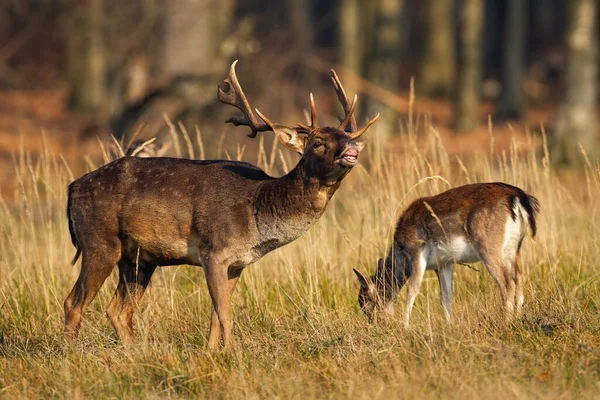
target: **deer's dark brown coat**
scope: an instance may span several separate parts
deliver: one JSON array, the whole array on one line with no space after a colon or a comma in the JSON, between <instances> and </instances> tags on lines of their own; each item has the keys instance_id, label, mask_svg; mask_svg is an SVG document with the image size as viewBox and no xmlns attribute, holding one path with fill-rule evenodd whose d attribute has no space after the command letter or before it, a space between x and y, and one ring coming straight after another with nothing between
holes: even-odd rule
<instances>
[{"instance_id":1,"label":"deer's dark brown coat","mask_svg":"<svg viewBox=\"0 0 600 400\"><path fill-rule=\"evenodd\" d=\"M231 297L243 269L269 252L298 238L318 220L343 179L355 164L363 143L353 141L366 130L358 131L352 113L355 103L350 104L335 73L331 78L347 115L339 128L317 126L314 102L311 97L312 126L290 127L272 123L259 113L264 122L259 124L250 109L235 75L234 62L228 80L220 84L219 99L241 109L246 118L234 117L228 122L250 126L253 132L272 130L283 145L302 154L302 159L289 174L276 179L249 163L230 161L198 161L168 158L145 158L125 157L104 166L76 180L69 186L67 210L72 241L82 259L81 273L65 304L65 329L68 336L77 335L84 312L116 265L119 270L119 284L107 311L120 340L133 341L132 315L157 266L189 264L203 266L213 306L208 347L218 346L222 336L226 347L231 343L232 312Z\"/></svg>"}]
</instances>

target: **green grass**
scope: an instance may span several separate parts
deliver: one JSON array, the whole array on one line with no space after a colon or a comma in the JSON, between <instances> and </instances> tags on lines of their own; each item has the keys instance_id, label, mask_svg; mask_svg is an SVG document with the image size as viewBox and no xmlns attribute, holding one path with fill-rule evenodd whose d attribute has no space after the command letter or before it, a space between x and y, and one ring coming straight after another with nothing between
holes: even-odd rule
<instances>
[{"instance_id":1,"label":"green grass","mask_svg":"<svg viewBox=\"0 0 600 400\"><path fill-rule=\"evenodd\" d=\"M119 344L104 312L116 286L116 276L111 276L88 311L77 343L64 342L62 304L79 274L79 266L68 266L74 251L70 243L64 210L69 172L57 156L46 152L35 164L24 155L16 164L21 183L14 204L0 203L0 398L68 397L117 398L212 397L351 398L594 398L600 392L600 362L599 203L600 185L590 164L578 181L561 182L531 137L532 144L475 156L460 162L448 155L434 130L421 133L421 140L411 131L405 137L407 152L388 155L374 137L368 145L368 153L343 184L323 217L305 236L246 269L234 297L234 348L230 353L206 351L210 304L202 269L186 266L159 268L134 318L138 342L130 348ZM359 286L350 268L357 266L371 272L389 244L395 220L412 199L469 182L499 180L518 185L541 200L538 237L524 241L520 262L526 274L524 317L506 326L502 321L498 290L481 264L455 267L454 323L444 321L435 274L427 273L408 331L401 328L400 317L369 325L355 302ZM270 170L282 167L266 164L268 149L260 166Z\"/></svg>"}]
</instances>

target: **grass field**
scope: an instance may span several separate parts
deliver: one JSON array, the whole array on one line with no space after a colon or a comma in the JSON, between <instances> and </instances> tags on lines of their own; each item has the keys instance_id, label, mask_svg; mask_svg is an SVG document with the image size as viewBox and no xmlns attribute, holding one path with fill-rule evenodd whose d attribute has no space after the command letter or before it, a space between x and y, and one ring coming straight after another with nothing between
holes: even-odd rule
<instances>
[{"instance_id":1,"label":"grass field","mask_svg":"<svg viewBox=\"0 0 600 400\"><path fill-rule=\"evenodd\" d=\"M60 156L46 152L36 161L23 154L15 162L19 180L15 203L0 202L0 398L162 398L166 397L395 398L597 398L600 391L600 350L599 215L600 181L591 161L577 178L561 179L549 165L542 136L528 137L528 143L516 143L504 151L494 148L491 134L489 151L462 159L448 155L435 130L423 123L419 129L410 128L403 139L405 152L386 153L373 130L365 155L340 188L321 220L299 240L266 256L245 271L234 297L234 347L231 353L205 351L209 324L210 301L201 268L182 266L158 269L134 319L138 340L134 347L124 347L116 341L105 310L117 284L114 272L88 311L77 343L68 344L63 341L63 303L80 270L68 264L74 254L65 219L66 187L72 177ZM524 241L520 262L526 276L524 317L506 326L502 322L498 290L481 264L455 267L454 323L445 323L435 275L428 272L414 309L410 330L402 330L399 312L393 321L369 325L356 304L358 285L351 267L373 272L377 258L385 254L396 218L413 199L465 183L501 180L521 187L541 200L538 237ZM293 164L288 154L260 145L260 154L245 154L243 158L277 174ZM230 141L246 137L231 133Z\"/></svg>"}]
</instances>

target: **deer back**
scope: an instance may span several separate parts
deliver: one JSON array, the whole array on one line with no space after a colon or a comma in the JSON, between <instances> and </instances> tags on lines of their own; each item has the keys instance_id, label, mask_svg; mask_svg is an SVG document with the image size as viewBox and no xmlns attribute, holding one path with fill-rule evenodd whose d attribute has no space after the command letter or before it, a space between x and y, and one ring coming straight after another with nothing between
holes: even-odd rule
<instances>
[{"instance_id":1,"label":"deer back","mask_svg":"<svg viewBox=\"0 0 600 400\"><path fill-rule=\"evenodd\" d=\"M536 229L535 216L539 207L538 201L533 197L526 194L523 190L511 185L496 182L466 185L451 189L438 195L417 199L410 205L398 220L394 237L396 242L408 244L417 241L426 241L437 242L446 241L455 236L466 236L473 238L477 231L484 231L488 234L501 233L508 218L515 219L519 213L520 207L534 236Z\"/></svg>"},{"instance_id":2,"label":"deer back","mask_svg":"<svg viewBox=\"0 0 600 400\"><path fill-rule=\"evenodd\" d=\"M185 259L188 248L192 243L199 248L197 256L238 243L250 245L259 239L254 218L254 200L261 182L273 180L261 170L249 164L225 161L197 161L167 158L142 158L124 157L82 177L71 184L69 190L71 201L70 219L78 220L77 229L87 232L76 232L77 238L96 237L102 232L127 237L133 247L141 247L149 257L156 256L160 264L178 261L199 261ZM90 230L101 230L95 235Z\"/></svg>"}]
</instances>

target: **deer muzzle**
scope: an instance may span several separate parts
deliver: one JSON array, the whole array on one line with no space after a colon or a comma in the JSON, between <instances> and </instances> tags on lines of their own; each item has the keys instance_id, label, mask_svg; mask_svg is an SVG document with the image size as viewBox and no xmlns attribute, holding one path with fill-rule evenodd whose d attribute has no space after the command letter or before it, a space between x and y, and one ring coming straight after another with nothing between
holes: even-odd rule
<instances>
[{"instance_id":1,"label":"deer muzzle","mask_svg":"<svg viewBox=\"0 0 600 400\"><path fill-rule=\"evenodd\" d=\"M345 167L353 167L357 163L359 152L358 147L351 145L344 150L340 156L337 161L340 164Z\"/></svg>"}]
</instances>

